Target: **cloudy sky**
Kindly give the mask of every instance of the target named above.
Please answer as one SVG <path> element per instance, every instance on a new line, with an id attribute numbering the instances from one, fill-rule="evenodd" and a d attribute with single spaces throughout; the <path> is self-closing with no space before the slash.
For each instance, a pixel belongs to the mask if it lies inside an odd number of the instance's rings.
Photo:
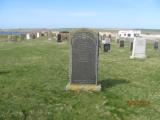
<path id="1" fill-rule="evenodd" d="M 80 27 L 101 28 L 156 28 L 156 29 L 160 28 L 160 0 L 0 0 L 0 28 L 56 28 L 75 28 Z"/>

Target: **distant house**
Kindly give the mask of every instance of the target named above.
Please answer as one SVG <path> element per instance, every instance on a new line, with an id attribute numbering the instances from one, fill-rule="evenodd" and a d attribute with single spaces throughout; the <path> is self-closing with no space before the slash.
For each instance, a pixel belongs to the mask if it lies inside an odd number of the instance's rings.
<path id="1" fill-rule="evenodd" d="M 122 30 L 124 31 L 120 30 L 118 33 L 118 37 L 128 38 L 132 38 L 141 36 L 141 31 L 139 30 Z"/>

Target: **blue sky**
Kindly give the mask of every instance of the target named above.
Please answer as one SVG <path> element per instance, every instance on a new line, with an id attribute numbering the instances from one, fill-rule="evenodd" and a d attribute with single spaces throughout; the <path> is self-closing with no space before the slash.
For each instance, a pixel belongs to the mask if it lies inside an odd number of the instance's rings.
<path id="1" fill-rule="evenodd" d="M 160 0 L 0 0 L 0 28 L 56 28 L 78 28 L 82 27 L 99 28 L 156 28 L 156 29 L 160 28 Z"/>

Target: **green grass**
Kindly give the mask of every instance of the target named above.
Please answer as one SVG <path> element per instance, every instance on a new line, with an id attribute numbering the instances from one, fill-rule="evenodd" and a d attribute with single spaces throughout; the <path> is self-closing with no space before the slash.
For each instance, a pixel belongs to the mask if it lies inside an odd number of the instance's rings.
<path id="1" fill-rule="evenodd" d="M 59 44 L 54 41 L 50 41 L 39 39 L 37 40 L 30 40 L 17 43 L 9 42 L 1 42 L 0 45 L 0 120 L 159 120 L 160 116 L 160 51 L 153 50 L 151 44 L 147 45 L 147 52 L 148 58 L 143 60 L 130 60 L 129 57 L 131 55 L 128 44 L 123 48 L 119 48 L 117 44 L 113 42 L 109 53 L 103 53 L 102 48 L 100 49 L 99 68 L 99 82 L 102 86 L 102 92 L 73 92 L 65 91 L 65 87 L 69 80 L 68 72 L 69 62 L 69 42 Z M 143 104 L 129 105 L 126 101 L 137 101 L 141 100 L 150 102 L 150 104 L 144 105 Z"/>

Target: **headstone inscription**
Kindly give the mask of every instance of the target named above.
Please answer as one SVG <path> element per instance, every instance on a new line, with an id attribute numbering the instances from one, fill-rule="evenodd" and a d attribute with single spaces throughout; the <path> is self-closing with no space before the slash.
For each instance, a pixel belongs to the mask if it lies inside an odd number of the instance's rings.
<path id="1" fill-rule="evenodd" d="M 146 56 L 145 52 L 146 50 L 146 39 L 138 37 L 135 37 L 133 42 L 133 46 L 132 55 L 130 58 L 132 59 L 137 58 L 145 58 Z"/>
<path id="2" fill-rule="evenodd" d="M 70 66 L 70 81 L 68 85 L 66 87 L 67 90 L 90 90 L 97 91 L 101 90 L 101 86 L 99 85 L 97 85 L 97 81 L 98 63 L 98 34 L 94 34 L 94 33 L 88 30 L 81 30 L 74 33 L 74 34 L 71 40 L 71 47 Z"/>

